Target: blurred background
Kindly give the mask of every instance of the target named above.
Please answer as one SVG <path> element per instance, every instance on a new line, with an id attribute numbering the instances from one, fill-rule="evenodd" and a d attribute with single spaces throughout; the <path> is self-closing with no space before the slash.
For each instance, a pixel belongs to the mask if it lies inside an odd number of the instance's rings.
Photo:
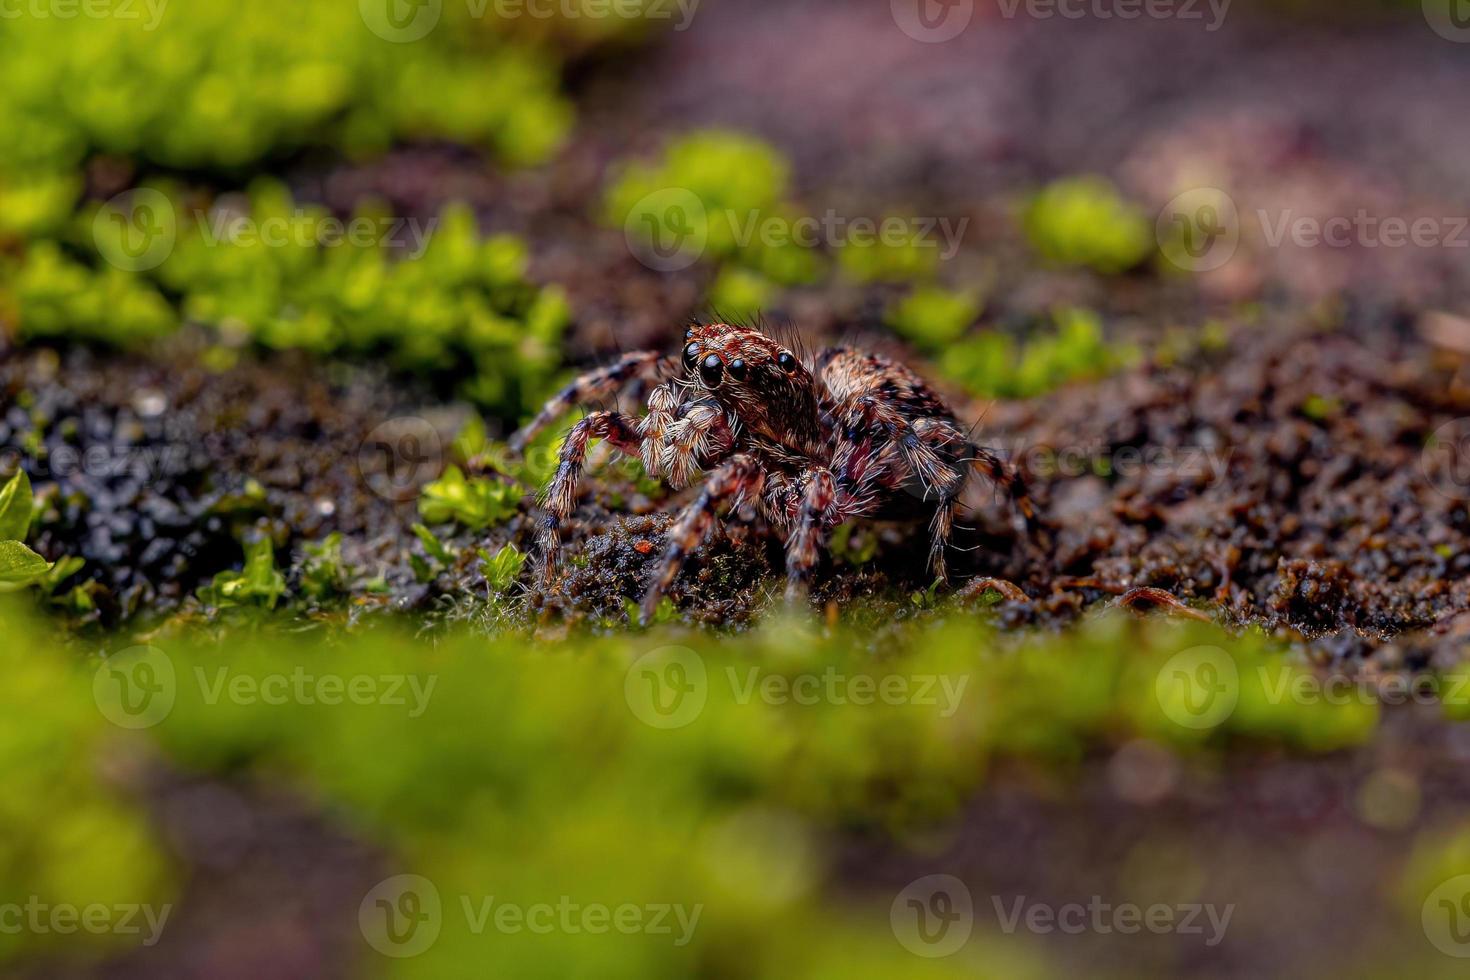
<path id="1" fill-rule="evenodd" d="M 1405 669 L 1460 681 L 1470 478 L 1450 465 L 1418 472 L 1431 432 L 1467 411 L 1463 358 L 1470 354 L 1470 3 L 1454 0 L 0 0 L 0 480 L 24 471 L 36 497 L 16 535 L 54 566 L 25 580 L 47 612 L 8 605 L 0 751 L 12 784 L 0 811 L 0 972 L 27 977 L 721 976 L 1460 975 L 1470 944 L 1469 740 L 1438 704 L 1283 700 L 1273 683 L 1325 665 L 1372 677 Z M 636 349 L 674 349 L 694 316 L 795 324 L 809 348 L 851 338 L 916 365 L 1007 452 L 1083 446 L 1083 470 L 1034 474 L 1059 536 L 1045 568 L 1031 568 L 1003 518 L 982 516 L 971 571 L 1053 591 L 1046 604 L 948 620 L 901 537 L 844 533 L 829 627 L 752 625 L 769 554 L 710 556 L 660 641 L 627 631 L 626 613 L 666 496 L 632 472 L 610 476 L 570 538 L 591 553 L 556 590 L 530 584 L 531 492 L 547 478 L 547 452 L 510 462 L 499 443 L 571 375 Z M 971 684 L 963 710 L 740 699 L 747 668 L 780 681 L 842 675 Z M 1157 685 L 1177 653 L 1209 646 L 1235 665 L 1231 708 L 1205 725 L 1182 724 Z M 1233 635 L 1190 623 L 1091 618 L 1126 581 L 1217 604 Z M 1155 445 L 1244 451 L 1226 476 L 1102 472 L 1094 454 Z M 639 707 L 638 665 L 693 686 L 706 706 L 680 725 Z M 326 704 L 319 679 L 373 681 L 368 703 Z M 306 670 L 310 694 L 262 699 L 258 684 Z M 1161 928 L 1120 929 L 1118 907 L 1169 910 Z M 1090 910 L 1078 930 L 1046 923 L 1071 906 Z"/>

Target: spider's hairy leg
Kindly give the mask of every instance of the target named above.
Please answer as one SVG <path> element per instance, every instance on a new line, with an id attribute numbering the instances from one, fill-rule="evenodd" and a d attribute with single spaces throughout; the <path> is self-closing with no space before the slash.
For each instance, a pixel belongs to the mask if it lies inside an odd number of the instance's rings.
<path id="1" fill-rule="evenodd" d="M 731 458 L 717 469 L 705 483 L 696 499 L 683 509 L 668 533 L 668 546 L 653 579 L 639 607 L 640 621 L 645 624 L 651 620 L 660 599 L 674 581 L 688 556 L 705 539 L 721 504 L 760 499 L 765 474 L 757 463 L 750 455 L 740 454 Z"/>
<path id="2" fill-rule="evenodd" d="M 583 374 L 573 380 L 547 402 L 534 418 L 511 437 L 509 444 L 514 451 L 521 452 L 534 437 L 573 408 L 601 401 L 617 393 L 629 382 L 665 371 L 675 363 L 674 359 L 652 350 L 627 354 L 613 364 Z"/>
<path id="3" fill-rule="evenodd" d="M 786 598 L 788 603 L 799 601 L 811 572 L 818 562 L 827 531 L 837 523 L 838 499 L 837 485 L 832 473 L 827 468 L 814 468 L 805 475 L 794 525 L 786 546 L 787 583 Z"/>
<path id="4" fill-rule="evenodd" d="M 1039 532 L 1035 509 L 1028 493 L 1024 478 L 1018 471 L 989 450 L 973 445 L 967 445 L 967 462 L 1003 491 L 1025 520 L 1027 530 L 1034 535 Z"/>
<path id="5" fill-rule="evenodd" d="M 623 414 L 603 411 L 589 414 L 572 427 L 561 447 L 558 467 L 544 494 L 546 513 L 543 519 L 540 537 L 544 577 L 549 583 L 554 573 L 560 550 L 560 527 L 575 508 L 577 484 L 582 470 L 590 438 L 602 438 L 619 451 L 635 457 L 640 455 L 641 441 L 638 429 L 639 420 Z"/>
<path id="6" fill-rule="evenodd" d="M 927 493 L 936 491 L 951 484 L 958 475 L 945 461 L 940 453 L 903 414 L 893 405 L 870 395 L 863 395 L 852 400 L 838 415 L 847 430 L 849 441 L 859 441 L 862 432 L 875 431 L 884 433 L 895 445 L 906 464 L 917 478 Z"/>
<path id="7" fill-rule="evenodd" d="M 953 532 L 954 514 L 966 482 L 963 472 L 947 467 L 950 473 L 932 487 L 940 498 L 931 525 L 931 543 L 928 562 L 931 573 L 941 582 L 948 582 L 947 565 L 945 554 Z M 912 428 L 918 438 L 937 453 L 952 459 L 954 448 L 966 445 L 964 434 L 954 421 L 938 418 L 927 418 L 914 421 Z"/>

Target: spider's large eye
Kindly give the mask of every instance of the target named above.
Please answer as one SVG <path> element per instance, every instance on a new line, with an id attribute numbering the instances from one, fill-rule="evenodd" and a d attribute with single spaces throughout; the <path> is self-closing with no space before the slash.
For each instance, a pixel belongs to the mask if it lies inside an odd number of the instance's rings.
<path id="1" fill-rule="evenodd" d="M 685 349 L 683 353 L 683 362 L 685 369 L 691 372 L 695 369 L 699 352 L 699 348 L 697 344 L 691 342 Z"/>
<path id="2" fill-rule="evenodd" d="M 797 360 L 791 353 L 783 351 L 777 358 L 777 362 L 781 369 L 789 373 L 793 372 L 797 366 Z"/>
<path id="3" fill-rule="evenodd" d="M 743 359 L 737 358 L 729 362 L 728 369 L 731 378 L 737 382 L 745 380 L 747 372 L 747 367 Z"/>
<path id="4" fill-rule="evenodd" d="M 701 381 L 707 389 L 712 389 L 718 386 L 723 378 L 724 366 L 719 357 L 714 354 L 709 354 L 700 365 L 699 372 Z"/>

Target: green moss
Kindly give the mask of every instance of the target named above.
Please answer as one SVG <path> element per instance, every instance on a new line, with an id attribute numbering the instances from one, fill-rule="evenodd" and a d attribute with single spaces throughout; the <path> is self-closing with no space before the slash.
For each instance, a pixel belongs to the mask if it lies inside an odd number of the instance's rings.
<path id="1" fill-rule="evenodd" d="M 1155 249 L 1152 225 L 1140 210 L 1120 196 L 1111 183 L 1100 177 L 1085 176 L 1055 181 L 1032 198 L 1023 214 L 1023 226 L 1033 248 L 1045 259 L 1062 265 L 1087 267 L 1103 274 L 1118 274 L 1140 265 Z"/>
<path id="2" fill-rule="evenodd" d="M 557 146 L 570 124 L 570 109 L 557 93 L 557 65 L 539 54 L 499 42 L 485 32 L 471 48 L 457 19 L 470 16 L 463 5 L 444 4 L 445 22 L 413 44 L 392 43 L 370 30 L 357 4 L 323 0 L 261 0 L 243 6 L 221 0 L 197 0 L 187 4 L 137 5 L 137 18 L 25 16 L 7 19 L 5 51 L 0 66 L 0 200 L 22 206 L 0 208 L 0 230 L 32 235 L 58 230 L 71 210 L 84 162 L 98 154 L 129 160 L 142 167 L 239 172 L 307 147 L 326 146 L 357 152 L 380 151 L 399 139 L 444 137 L 485 147 L 511 163 L 543 161 Z"/>
<path id="3" fill-rule="evenodd" d="M 509 420 L 538 402 L 560 364 L 560 338 L 572 315 L 562 291 L 527 281 L 525 244 L 510 236 L 482 238 L 470 210 L 452 205 L 435 221 L 411 225 L 367 209 L 343 223 L 318 208 L 297 205 L 278 183 L 262 180 L 253 184 L 245 214 L 188 209 L 157 190 L 157 263 L 129 272 L 107 263 L 125 260 L 131 227 L 89 214 L 79 220 L 95 237 L 87 242 L 100 253 L 95 269 L 76 261 L 51 242 L 35 243 L 21 262 L 0 266 L 0 298 L 9 295 L 20 338 L 81 338 L 131 346 L 162 336 L 186 321 L 215 328 L 230 343 L 382 359 L 404 371 L 441 375 L 461 383 L 460 393 Z"/>
<path id="4" fill-rule="evenodd" d="M 935 286 L 924 286 L 913 291 L 888 310 L 886 321 L 898 334 L 919 346 L 931 350 L 938 349 L 958 339 L 978 319 L 983 307 L 978 293 L 971 291 L 951 291 Z"/>
<path id="5" fill-rule="evenodd" d="M 8 830 L 0 839 L 0 893 L 23 906 L 32 895 L 43 907 L 145 904 L 160 908 L 173 900 L 174 885 L 168 861 L 142 810 L 104 773 L 128 752 L 130 733 L 112 724 L 99 709 L 126 679 L 95 673 L 100 662 L 86 663 L 58 642 L 54 628 L 32 622 L 17 606 L 0 603 L 0 623 L 7 641 L 0 645 L 0 665 L 7 682 L 0 686 L 0 758 L 8 788 L 0 807 L 0 820 Z M 0 932 L 0 964 L 46 952 L 99 955 L 138 941 L 139 936 L 81 930 L 64 935 L 52 930 L 8 928 Z"/>
<path id="6" fill-rule="evenodd" d="M 843 243 L 837 254 L 840 268 L 847 277 L 859 283 L 887 282 L 898 283 L 922 281 L 932 278 L 938 268 L 940 257 L 936 242 L 929 242 L 919 239 L 917 226 L 909 222 L 899 222 L 905 231 L 891 239 L 881 235 L 870 239 L 864 235 L 857 235 Z"/>
<path id="7" fill-rule="evenodd" d="M 1027 398 L 1037 396 L 1071 381 L 1104 376 L 1135 361 L 1139 353 L 1134 347 L 1109 342 L 1104 335 L 1101 321 L 1096 314 L 1086 310 L 1064 309 L 1054 312 L 1052 328 L 1038 332 L 1022 342 L 1004 333 L 988 331 L 947 346 L 939 356 L 941 371 L 977 395 L 988 397 Z"/>

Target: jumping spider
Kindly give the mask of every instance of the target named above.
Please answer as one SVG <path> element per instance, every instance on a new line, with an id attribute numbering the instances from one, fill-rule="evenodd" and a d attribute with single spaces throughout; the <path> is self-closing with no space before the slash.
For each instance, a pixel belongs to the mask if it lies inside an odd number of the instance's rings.
<path id="1" fill-rule="evenodd" d="M 1019 481 L 996 455 L 972 444 L 949 408 L 914 372 L 888 358 L 843 347 L 825 349 L 808 364 L 754 327 L 715 323 L 690 326 L 681 355 L 637 352 L 570 382 L 510 443 L 516 451 L 572 407 L 600 402 L 630 386 L 667 378 L 649 394 L 647 414 L 640 418 L 613 411 L 592 411 L 573 426 L 561 447 L 559 466 L 546 491 L 540 542 L 549 581 L 558 558 L 561 526 L 574 510 L 578 482 L 590 438 L 601 438 L 623 453 L 640 458 L 647 472 L 682 490 L 708 471 L 701 493 L 676 517 L 661 564 L 639 608 L 646 621 L 692 551 L 705 539 L 722 505 L 749 517 L 757 512 L 786 537 L 787 599 L 798 596 L 831 530 L 851 518 L 931 520 L 930 566 L 938 578 L 945 578 L 945 552 L 968 466 L 973 465 L 1008 493 L 1028 522 L 1032 511 Z"/>

